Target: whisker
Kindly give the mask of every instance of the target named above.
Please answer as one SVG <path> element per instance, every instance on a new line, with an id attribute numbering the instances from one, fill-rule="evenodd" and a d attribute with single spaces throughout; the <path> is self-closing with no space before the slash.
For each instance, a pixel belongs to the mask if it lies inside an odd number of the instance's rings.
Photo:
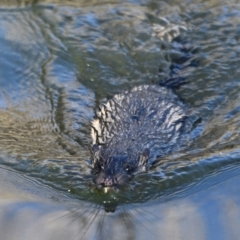
<path id="1" fill-rule="evenodd" d="M 129 217 L 133 219 L 139 226 L 141 226 L 149 232 L 156 237 L 160 237 L 155 234 L 148 228 L 139 221 L 130 211 L 126 212 L 128 213 Z"/>
<path id="2" fill-rule="evenodd" d="M 103 224 L 105 219 L 106 214 L 104 210 L 102 215 L 101 213 L 101 215 L 98 226 L 95 233 L 94 238 L 94 240 L 97 235 L 99 232 L 99 236 L 101 233 L 103 228 Z"/>
<path id="3" fill-rule="evenodd" d="M 101 208 L 99 205 L 98 208 L 93 210 L 92 212 L 92 216 L 90 216 L 89 222 L 85 224 L 86 228 L 86 229 L 82 235 L 81 235 L 80 239 L 82 239 L 85 235 L 89 229 L 92 225 L 98 215 L 99 211 L 100 213 Z M 75 235 L 74 239 L 78 236 L 80 232 L 78 232 L 76 236 Z M 93 214 L 96 213 L 95 215 Z"/>
<path id="4" fill-rule="evenodd" d="M 78 211 L 81 207 L 79 207 L 75 209 L 74 210 L 67 213 L 57 218 L 50 221 L 48 222 L 51 223 L 53 222 L 61 219 Z M 84 215 L 88 210 L 87 208 L 81 215 Z M 89 207 L 93 206 L 92 205 L 92 204 L 88 206 Z"/>
<path id="5" fill-rule="evenodd" d="M 146 212 L 147 214 L 152 215 L 152 216 L 157 218 L 158 220 L 159 218 L 160 217 L 154 214 L 149 211 L 145 210 L 147 209 L 141 208 L 137 208 L 139 209 L 134 208 L 133 210 L 138 211 L 136 212 L 140 213 L 140 210 Z M 132 205 L 132 204 L 131 203 L 131 205 Z M 151 223 L 152 223 L 152 222 L 151 221 Z"/>
<path id="6" fill-rule="evenodd" d="M 123 210 L 119 210 L 121 211 L 119 215 L 120 217 L 120 218 L 124 224 L 129 234 L 130 236 L 131 234 L 129 230 L 128 225 L 124 216 L 124 214 L 128 214 L 127 211 L 126 212 L 123 206 Z"/>
<path id="7" fill-rule="evenodd" d="M 82 217 L 85 213 L 89 212 L 89 209 L 86 210 L 82 213 L 84 214 L 78 215 L 71 221 L 69 222 L 68 223 L 66 226 L 70 225 L 74 222 L 78 220 L 81 215 Z M 90 213 L 86 216 L 86 220 L 88 217 L 91 213 Z M 79 231 L 76 235 L 76 236 L 73 237 L 74 240 L 75 238 L 79 233 Z M 83 228 L 86 224 L 88 223 L 84 224 L 83 223 Z"/>
<path id="8" fill-rule="evenodd" d="M 154 221 L 151 221 L 148 217 L 143 214 L 142 215 L 141 212 L 139 211 L 143 209 L 135 209 L 133 210 L 136 211 L 138 213 L 146 220 L 150 223 L 155 225 L 156 226 L 157 226 Z M 145 212 L 146 212 L 151 215 L 151 213 L 150 212 L 145 210 Z M 155 215 L 154 217 L 156 217 Z"/>
<path id="9" fill-rule="evenodd" d="M 80 233 L 81 229 L 82 229 L 84 229 L 84 227 L 88 224 L 88 220 L 87 220 L 89 217 L 90 216 L 95 212 L 95 209 L 92 209 L 92 210 L 90 213 L 88 208 L 84 213 L 89 212 L 85 217 L 83 220 L 83 224 L 82 228 L 80 229 L 79 230 L 77 233 L 72 239 L 75 239 Z M 69 223 L 72 223 L 78 219 L 77 217 L 76 219 L 75 219 Z M 86 222 L 85 220 L 86 218 Z M 83 214 L 82 215 L 83 217 Z"/>

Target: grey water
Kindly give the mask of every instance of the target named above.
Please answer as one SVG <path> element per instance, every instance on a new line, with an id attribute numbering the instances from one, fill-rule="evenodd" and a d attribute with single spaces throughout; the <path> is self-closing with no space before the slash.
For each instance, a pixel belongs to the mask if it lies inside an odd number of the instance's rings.
<path id="1" fill-rule="evenodd" d="M 240 234 L 239 228 L 240 218 L 239 186 L 240 168 L 239 132 L 240 122 L 240 50 L 239 46 L 240 34 L 240 1 L 173 0 L 169 1 L 143 0 L 129 1 L 5 1 L 1 0 L 0 5 L 0 192 L 0 240 L 29 239 L 59 240 L 66 239 L 238 239 Z M 178 35 L 187 41 L 197 50 L 193 57 L 198 62 L 197 66 L 184 69 L 179 74 L 187 77 L 187 83 L 176 92 L 184 102 L 193 116 L 197 116 L 200 120 L 192 132 L 191 141 L 188 148 L 164 157 L 157 166 L 145 174 L 139 175 L 130 183 L 128 188 L 116 193 L 103 193 L 94 188 L 89 166 L 91 138 L 90 133 L 90 124 L 94 117 L 95 112 L 104 101 L 114 95 L 141 84 L 154 84 L 169 74 L 170 54 L 179 54 L 171 40 Z M 106 212 L 112 206 L 114 213 Z M 160 77 L 158 69 L 162 69 Z"/>

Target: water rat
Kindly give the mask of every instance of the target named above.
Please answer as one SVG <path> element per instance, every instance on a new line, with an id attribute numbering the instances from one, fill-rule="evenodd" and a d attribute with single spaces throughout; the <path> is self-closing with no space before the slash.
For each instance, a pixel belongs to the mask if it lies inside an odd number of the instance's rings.
<path id="1" fill-rule="evenodd" d="M 95 118 L 91 125 L 93 142 L 91 162 L 92 172 L 95 175 L 94 182 L 99 188 L 118 186 L 126 183 L 137 174 L 147 171 L 147 170 L 155 160 L 178 149 L 182 146 L 187 134 L 191 130 L 192 124 L 188 117 L 186 105 L 180 99 L 174 89 L 184 83 L 183 78 L 179 77 L 176 73 L 190 57 L 191 48 L 186 48 L 182 45 L 180 51 L 182 55 L 181 57 L 172 61 L 170 77 L 162 81 L 158 84 L 137 86 L 130 90 L 115 95 L 102 106 L 96 114 Z"/>

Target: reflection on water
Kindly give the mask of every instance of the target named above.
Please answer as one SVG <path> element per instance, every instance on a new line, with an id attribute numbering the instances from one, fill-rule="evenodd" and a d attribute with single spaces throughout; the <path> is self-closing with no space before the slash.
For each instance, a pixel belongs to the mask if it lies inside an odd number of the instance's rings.
<path id="1" fill-rule="evenodd" d="M 150 202 L 133 206 L 129 205 L 122 206 L 117 212 L 109 214 L 104 211 L 97 205 L 71 200 L 66 196 L 53 189 L 43 186 L 20 174 L 2 168 L 0 169 L 1 179 L 4 179 L 5 183 L 0 185 L 1 200 L 0 203 L 1 210 L 0 215 L 0 229 L 2 239 L 20 240 L 37 239 L 52 240 L 56 239 L 60 240 L 69 239 L 124 239 L 156 239 L 225 239 L 238 239 L 239 233 L 239 219 L 240 214 L 239 205 L 240 204 L 238 196 L 240 192 L 239 183 L 239 167 L 234 169 L 228 170 L 210 177 L 200 183 L 203 190 L 193 194 L 189 192 L 195 191 L 195 187 L 188 188 L 188 196 L 181 197 L 181 194 L 176 193 L 174 199 L 169 199 L 159 204 L 159 202 Z M 209 188 L 208 182 L 216 183 Z M 16 183 L 21 183 L 16 189 Z M 31 191 L 35 189 L 35 193 Z"/>
<path id="2" fill-rule="evenodd" d="M 46 2 L 21 4 L 12 2 L 2 2 L 0 11 L 0 159 L 2 166 L 7 166 L 60 192 L 71 193 L 68 199 L 79 199 L 94 202 L 87 218 L 88 225 L 80 225 L 86 230 L 86 238 L 96 238 L 94 228 L 96 227 L 99 239 L 106 238 L 106 233 L 114 237 L 127 226 L 131 225 L 125 233 L 129 239 L 160 236 L 164 239 L 203 239 L 208 235 L 212 239 L 226 239 L 232 230 L 232 237 L 237 236 L 238 230 L 232 222 L 240 216 L 232 210 L 240 206 L 236 197 L 239 192 L 238 186 L 239 154 L 239 69 L 240 5 L 233 1 L 176 1 L 164 1 L 115 1 L 98 3 L 94 1 L 86 3 L 61 1 L 54 4 Z M 158 81 L 158 68 L 163 69 L 162 77 L 167 76 L 169 72 L 169 54 L 178 54 L 169 41 L 177 32 L 183 35 L 199 48 L 196 57 L 200 62 L 197 68 L 183 70 L 181 74 L 188 76 L 188 83 L 177 92 L 191 110 L 191 114 L 198 114 L 203 121 L 198 125 L 194 136 L 200 135 L 187 151 L 166 156 L 151 173 L 141 175 L 122 192 L 106 196 L 99 196 L 92 186 L 87 161 L 90 156 L 89 147 L 91 142 L 89 124 L 93 118 L 95 111 L 106 98 L 140 84 L 150 84 Z M 97 203 L 103 204 L 109 198 L 112 204 L 116 197 L 119 202 L 131 204 L 119 206 L 116 213 L 109 215 L 102 210 L 98 210 Z M 4 227 L 12 219 L 6 217 L 11 209 L 15 213 L 24 207 L 16 203 L 15 207 L 4 202 L 2 206 L 6 209 L 6 216 L 2 218 L 0 227 Z M 213 235 L 209 230 L 217 214 L 218 218 L 215 228 L 224 226 L 218 235 Z M 192 221 L 191 215 L 197 216 L 195 224 L 200 228 L 192 227 L 187 237 L 185 229 Z M 157 227 L 149 232 L 146 228 L 150 225 L 145 217 L 156 222 Z M 17 231 L 13 233 L 7 232 L 5 239 L 13 239 L 18 236 Z M 222 184 L 212 194 L 210 188 L 218 182 Z M 141 205 L 130 205 L 134 203 L 143 203 L 150 200 L 149 206 Z M 105 230 L 105 220 L 110 219 L 109 228 Z M 226 179 L 221 173 L 224 169 L 228 169 Z M 181 196 L 183 200 L 174 202 L 170 200 Z M 147 208 L 148 214 L 141 214 L 142 208 Z M 22 215 L 13 221 L 21 223 Z M 157 212 L 157 219 L 152 219 L 151 215 Z M 74 221 L 77 231 L 81 231 L 79 225 Z M 227 181 L 232 175 L 236 176 L 233 181 Z M 49 239 L 60 239 L 60 234 Z M 24 239 L 30 239 L 30 231 Z M 201 187 L 200 180 L 207 182 Z M 38 206 L 33 204 L 33 209 L 37 210 Z M 94 216 L 101 219 L 95 222 Z M 85 211 L 83 206 L 78 212 Z M 81 235 L 75 232 L 76 238 Z M 190 196 L 199 191 L 198 195 Z M 121 210 L 126 207 L 128 212 Z M 32 192 L 34 187 L 27 190 Z M 36 218 L 40 220 L 39 214 Z"/>

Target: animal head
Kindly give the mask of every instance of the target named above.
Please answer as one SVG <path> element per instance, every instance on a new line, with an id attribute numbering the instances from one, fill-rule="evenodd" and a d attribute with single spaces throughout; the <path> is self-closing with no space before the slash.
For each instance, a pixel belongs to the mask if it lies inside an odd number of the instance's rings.
<path id="1" fill-rule="evenodd" d="M 92 148 L 92 157 L 91 162 L 92 172 L 95 176 L 94 180 L 95 184 L 99 187 L 109 187 L 122 185 L 126 183 L 137 174 L 143 172 L 147 171 L 147 166 L 149 154 L 149 150 L 144 148 L 144 151 L 140 153 L 134 153 L 129 149 L 124 153 L 111 154 L 111 152 L 108 152 L 104 147 L 100 147 L 95 144 Z"/>

